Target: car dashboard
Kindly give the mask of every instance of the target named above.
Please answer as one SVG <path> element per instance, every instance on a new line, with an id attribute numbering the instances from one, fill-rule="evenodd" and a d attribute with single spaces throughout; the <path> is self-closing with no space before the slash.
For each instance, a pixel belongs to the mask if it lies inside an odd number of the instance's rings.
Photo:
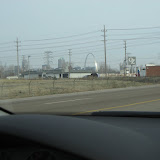
<path id="1" fill-rule="evenodd" d="M 63 151 L 52 147 L 46 146 L 36 142 L 30 141 L 30 140 L 17 137 L 9 135 L 4 134 L 0 134 L 0 142 L 1 140 L 0 149 L 0 160 L 75 160 L 75 159 L 79 160 L 84 159 L 70 153 L 66 153 Z"/>
<path id="2" fill-rule="evenodd" d="M 87 159 L 98 160 L 116 160 L 120 159 L 141 160 L 143 159 L 148 160 L 152 159 L 159 160 L 160 158 L 160 119 L 158 115 L 151 117 L 137 115 L 136 117 L 124 116 L 105 115 L 91 116 L 62 116 L 50 115 L 28 114 L 18 115 L 0 116 L 0 160 L 24 160 L 56 160 L 71 159 L 83 160 Z"/>

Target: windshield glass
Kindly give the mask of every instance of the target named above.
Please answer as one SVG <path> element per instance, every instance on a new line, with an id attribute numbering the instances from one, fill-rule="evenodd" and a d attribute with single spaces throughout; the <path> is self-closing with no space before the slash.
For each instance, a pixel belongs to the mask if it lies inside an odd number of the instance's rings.
<path id="1" fill-rule="evenodd" d="M 34 0 L 22 1 L 18 0 L 10 1 L 1 1 L 0 10 L 1 27 L 0 34 L 0 106 L 15 113 L 45 113 L 63 115 L 63 114 L 76 115 L 92 114 L 93 112 L 106 111 L 149 111 L 156 112 L 160 111 L 160 47 L 159 43 L 160 33 L 160 26 L 158 16 L 160 12 L 159 8 L 160 4 L 158 0 L 151 1 L 137 0 L 131 1 L 123 0 L 119 1 L 115 0 L 110 1 L 108 0 L 83 0 L 79 1 L 71 0 Z"/>

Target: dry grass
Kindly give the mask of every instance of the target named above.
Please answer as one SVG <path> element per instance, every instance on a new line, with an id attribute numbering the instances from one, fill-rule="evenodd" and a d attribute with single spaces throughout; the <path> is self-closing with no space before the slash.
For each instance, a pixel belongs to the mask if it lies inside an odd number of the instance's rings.
<path id="1" fill-rule="evenodd" d="M 71 80 L 66 79 L 62 79 L 62 80 L 16 80 L 0 80 L 0 99 L 4 99 L 19 98 L 26 97 L 39 96 L 57 94 L 67 93 L 78 92 L 96 90 L 100 90 L 114 88 L 123 88 L 131 86 L 137 86 L 146 85 L 150 83 L 145 83 L 132 81 L 112 80 L 97 80 L 99 79 L 91 80 L 82 80 L 84 79 L 78 80 L 80 79 L 75 80 L 71 79 Z"/>

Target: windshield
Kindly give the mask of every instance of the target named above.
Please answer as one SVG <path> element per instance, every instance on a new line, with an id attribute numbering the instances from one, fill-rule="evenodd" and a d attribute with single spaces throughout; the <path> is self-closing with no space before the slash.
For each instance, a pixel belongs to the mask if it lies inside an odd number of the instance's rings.
<path id="1" fill-rule="evenodd" d="M 160 2 L 156 0 L 152 1 L 137 0 L 131 1 L 123 0 L 119 1 L 115 0 L 110 1 L 108 0 L 83 0 L 79 1 L 71 0 L 34 0 L 22 1 L 18 0 L 10 1 L 1 1 L 0 10 L 0 16 L 1 22 L 0 35 L 0 106 L 14 113 L 43 113 L 63 115 L 84 115 L 89 114 L 90 116 L 93 112 L 114 111 L 145 111 L 160 112 L 160 48 L 159 42 L 160 34 L 160 26 L 158 16 L 160 12 L 159 8 Z"/>

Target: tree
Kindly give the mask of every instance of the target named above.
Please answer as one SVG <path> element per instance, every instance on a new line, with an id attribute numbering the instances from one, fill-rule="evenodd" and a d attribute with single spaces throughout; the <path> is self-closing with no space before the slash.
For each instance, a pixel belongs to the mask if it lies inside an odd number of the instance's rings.
<path id="1" fill-rule="evenodd" d="M 15 74 L 15 67 L 16 66 L 12 65 L 7 66 L 7 64 L 3 65 L 1 63 L 0 68 L 0 78 L 6 78 L 8 76 L 14 76 Z"/>
<path id="2" fill-rule="evenodd" d="M 3 77 L 4 73 L 4 66 L 2 65 L 0 65 L 0 78 L 5 78 Z"/>
<path id="3" fill-rule="evenodd" d="M 99 73 L 105 73 L 105 66 L 104 62 L 101 62 L 99 65 L 99 71 L 98 69 Z"/>
<path id="4" fill-rule="evenodd" d="M 120 69 L 121 70 L 119 71 L 124 70 L 124 63 L 120 63 L 119 65 Z"/>
<path id="5" fill-rule="evenodd" d="M 99 66 L 99 73 L 105 73 L 105 63 L 103 62 L 101 62 Z M 120 72 L 116 69 L 111 68 L 108 64 L 107 67 L 107 73 L 118 73 Z"/>

